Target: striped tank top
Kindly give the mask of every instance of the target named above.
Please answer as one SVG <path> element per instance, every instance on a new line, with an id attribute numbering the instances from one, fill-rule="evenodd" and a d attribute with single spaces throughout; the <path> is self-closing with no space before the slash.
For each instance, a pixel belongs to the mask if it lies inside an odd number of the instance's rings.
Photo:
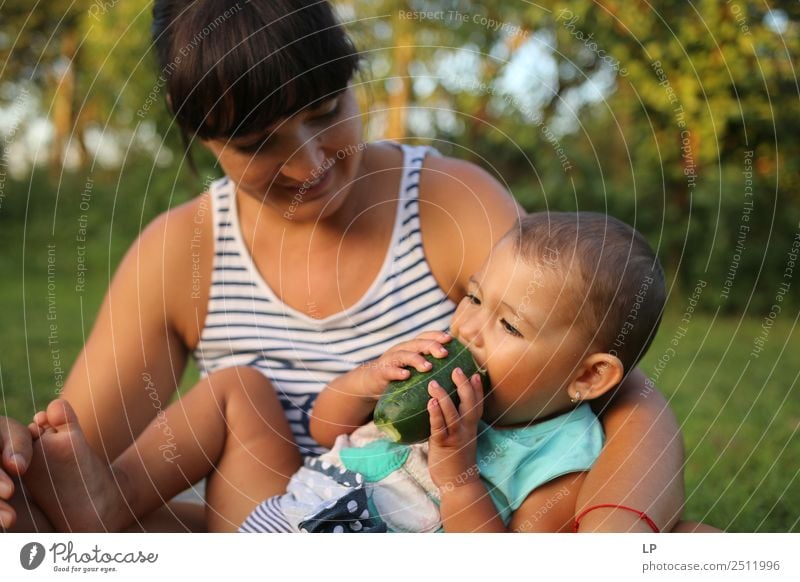
<path id="1" fill-rule="evenodd" d="M 376 359 L 391 347 L 424 331 L 447 329 L 456 306 L 439 286 L 432 274 L 424 254 L 420 227 L 418 194 L 421 169 L 428 148 L 403 145 L 404 163 L 391 242 L 380 272 L 364 296 L 348 309 L 318 320 L 283 303 L 260 275 L 244 243 L 238 219 L 233 183 L 227 177 L 214 182 L 210 188 L 213 209 L 215 248 L 207 317 L 194 356 L 203 375 L 232 366 L 252 366 L 266 376 L 274 386 L 302 455 L 318 455 L 325 451 L 309 434 L 309 412 L 319 392 L 333 379 L 363 363 Z"/>

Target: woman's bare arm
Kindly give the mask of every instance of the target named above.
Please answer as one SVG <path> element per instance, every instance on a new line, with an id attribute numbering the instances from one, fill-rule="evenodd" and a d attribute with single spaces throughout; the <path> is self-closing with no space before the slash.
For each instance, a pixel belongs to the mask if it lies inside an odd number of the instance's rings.
<path id="1" fill-rule="evenodd" d="M 164 214 L 150 224 L 130 248 L 117 270 L 90 335 L 67 380 L 62 396 L 72 404 L 93 448 L 110 462 L 128 447 L 158 411 L 166 408 L 182 377 L 188 354 L 187 342 L 194 331 L 190 323 L 197 318 L 196 327 L 202 326 L 206 307 L 211 260 L 211 220 L 196 210 L 198 199 Z M 192 299 L 192 252 L 199 255 L 203 290 L 197 299 Z M 193 239 L 203 241 L 200 246 L 191 246 L 195 227 L 202 231 Z"/>
<path id="2" fill-rule="evenodd" d="M 601 413 L 601 418 L 606 434 L 606 443 L 599 458 L 581 488 L 577 503 L 576 515 L 588 508 L 600 504 L 624 505 L 646 513 L 662 531 L 670 531 L 678 519 L 684 503 L 683 469 L 684 451 L 680 431 L 675 417 L 664 398 L 639 369 L 632 372 L 612 397 L 596 401 L 595 410 Z M 591 511 L 580 520 L 580 531 L 651 532 L 650 527 L 636 514 L 625 509 L 602 508 Z"/>

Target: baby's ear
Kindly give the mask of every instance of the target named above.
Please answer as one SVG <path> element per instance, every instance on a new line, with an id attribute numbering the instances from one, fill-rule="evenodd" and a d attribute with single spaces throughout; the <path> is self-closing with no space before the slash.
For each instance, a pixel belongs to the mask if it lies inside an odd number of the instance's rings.
<path id="1" fill-rule="evenodd" d="M 608 353 L 594 353 L 584 359 L 578 372 L 578 376 L 571 382 L 567 389 L 570 398 L 575 402 L 579 401 L 596 399 L 618 385 L 624 376 L 624 368 L 618 357 Z"/>

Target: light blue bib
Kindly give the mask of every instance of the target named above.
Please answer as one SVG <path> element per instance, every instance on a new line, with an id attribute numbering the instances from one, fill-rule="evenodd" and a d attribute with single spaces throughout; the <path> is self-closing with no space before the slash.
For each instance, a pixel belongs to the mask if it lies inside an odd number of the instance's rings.
<path id="1" fill-rule="evenodd" d="M 496 429 L 481 421 L 477 449 L 477 463 L 482 477 L 505 524 L 533 490 L 558 477 L 573 472 L 585 471 L 591 468 L 601 451 L 604 439 L 603 428 L 587 402 L 575 409 L 552 419 L 524 428 Z"/>

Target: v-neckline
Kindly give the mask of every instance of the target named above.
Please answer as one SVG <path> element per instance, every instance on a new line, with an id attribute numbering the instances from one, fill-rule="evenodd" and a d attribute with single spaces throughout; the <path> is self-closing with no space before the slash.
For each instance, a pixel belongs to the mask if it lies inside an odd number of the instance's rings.
<path id="1" fill-rule="evenodd" d="M 227 181 L 232 199 L 230 210 L 231 229 L 237 245 L 241 250 L 243 263 L 253 280 L 270 301 L 275 303 L 288 315 L 315 327 L 327 326 L 349 317 L 366 305 L 380 289 L 392 265 L 394 250 L 397 246 L 402 228 L 404 204 L 411 172 L 410 165 L 412 148 L 398 144 L 403 153 L 403 168 L 397 198 L 391 201 L 396 203 L 393 230 L 381 268 L 369 287 L 355 303 L 344 309 L 322 318 L 313 317 L 289 305 L 278 296 L 259 271 L 252 256 L 252 251 L 245 243 L 238 214 L 238 202 L 235 185 L 231 179 Z"/>

